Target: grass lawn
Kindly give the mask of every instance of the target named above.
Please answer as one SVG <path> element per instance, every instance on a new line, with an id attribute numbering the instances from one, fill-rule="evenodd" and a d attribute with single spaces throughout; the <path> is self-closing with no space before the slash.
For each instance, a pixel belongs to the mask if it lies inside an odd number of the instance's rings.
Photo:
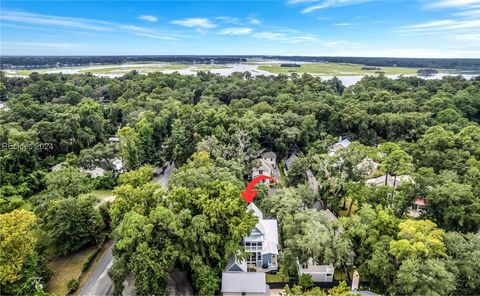
<path id="1" fill-rule="evenodd" d="M 49 267 L 54 273 L 52 277 L 48 283 L 46 287 L 47 292 L 56 294 L 57 295 L 66 295 L 67 291 L 67 284 L 69 280 L 73 279 L 77 279 L 80 275 L 82 271 L 83 265 L 87 258 L 91 253 L 95 252 L 96 246 L 91 246 L 80 251 L 74 254 L 67 256 L 60 256 L 49 262 L 48 265 Z"/>
<path id="2" fill-rule="evenodd" d="M 417 68 L 388 67 L 380 67 L 382 70 L 362 70 L 363 65 L 355 64 L 331 63 L 319 63 L 303 64 L 299 67 L 281 67 L 280 64 L 272 64 L 274 63 L 266 65 L 259 65 L 257 69 L 267 71 L 278 74 L 279 73 L 287 74 L 292 73 L 306 73 L 331 76 L 333 75 L 340 76 L 351 76 L 372 74 L 373 75 L 380 71 L 388 75 L 412 74 L 416 74 Z"/>
<path id="3" fill-rule="evenodd" d="M 279 274 L 268 274 L 267 272 L 266 277 L 266 282 L 269 283 L 280 283 L 284 282 L 288 283 L 289 281 L 289 277 L 287 276 L 283 276 Z"/>

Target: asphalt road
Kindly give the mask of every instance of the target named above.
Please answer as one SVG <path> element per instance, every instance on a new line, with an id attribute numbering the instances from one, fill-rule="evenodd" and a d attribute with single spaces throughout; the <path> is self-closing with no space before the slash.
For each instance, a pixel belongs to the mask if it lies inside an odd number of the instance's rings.
<path id="1" fill-rule="evenodd" d="M 108 275 L 108 270 L 113 263 L 113 256 L 112 252 L 114 244 L 114 242 L 109 242 L 109 244 L 104 252 L 103 252 L 99 261 L 96 265 L 94 270 L 90 277 L 85 284 L 81 289 L 79 295 L 82 296 L 106 296 L 113 295 L 113 283 Z M 154 181 L 161 185 L 161 186 L 166 187 L 169 179 L 172 173 L 175 166 L 173 162 L 169 164 L 164 173 L 157 177 Z"/>
<path id="2" fill-rule="evenodd" d="M 102 254 L 98 262 L 95 267 L 96 267 L 92 274 L 80 291 L 79 295 L 102 296 L 113 295 L 113 283 L 107 273 L 109 269 L 113 263 L 113 258 L 112 251 L 114 244 L 113 242 L 109 242 L 109 244 L 106 249 Z"/>

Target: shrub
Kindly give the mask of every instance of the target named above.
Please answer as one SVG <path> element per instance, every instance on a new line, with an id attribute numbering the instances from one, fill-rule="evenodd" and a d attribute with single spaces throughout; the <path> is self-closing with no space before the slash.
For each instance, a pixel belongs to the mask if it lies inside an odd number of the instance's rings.
<path id="1" fill-rule="evenodd" d="M 68 281 L 67 286 L 67 294 L 71 294 L 76 291 L 79 285 L 79 283 L 77 279 L 72 279 Z"/>

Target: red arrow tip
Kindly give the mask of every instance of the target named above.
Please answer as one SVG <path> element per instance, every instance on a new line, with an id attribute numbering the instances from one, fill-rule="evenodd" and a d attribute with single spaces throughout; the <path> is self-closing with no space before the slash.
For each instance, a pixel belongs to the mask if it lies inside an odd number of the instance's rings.
<path id="1" fill-rule="evenodd" d="M 258 191 L 259 190 L 253 190 L 249 191 L 245 191 L 241 192 L 241 194 L 244 199 L 247 203 L 251 203 L 256 195 Z"/>

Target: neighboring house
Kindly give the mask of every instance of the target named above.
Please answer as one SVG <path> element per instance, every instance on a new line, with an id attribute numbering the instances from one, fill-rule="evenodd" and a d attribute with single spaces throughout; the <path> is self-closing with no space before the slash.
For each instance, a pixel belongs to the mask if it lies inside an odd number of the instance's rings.
<path id="1" fill-rule="evenodd" d="M 251 256 L 246 261 L 248 268 L 269 272 L 278 270 L 278 256 L 279 252 L 278 225 L 277 220 L 273 219 L 264 219 L 262 213 L 254 203 L 250 203 L 248 208 L 254 212 L 254 215 L 258 217 L 259 221 L 249 236 L 243 238 L 243 245 L 246 252 L 250 252 Z"/>
<path id="2" fill-rule="evenodd" d="M 259 160 L 261 164 L 259 167 L 253 169 L 252 174 L 252 179 L 260 175 L 265 175 L 273 178 L 278 181 L 279 181 L 280 177 L 279 171 L 278 170 L 276 160 L 276 154 L 273 152 L 264 152 Z M 272 183 L 272 181 L 270 180 L 263 180 L 259 182 L 261 183 L 260 184 L 268 185 Z"/>
<path id="3" fill-rule="evenodd" d="M 409 212 L 409 216 L 416 218 L 418 218 L 421 214 L 426 204 L 426 199 L 424 198 L 417 198 L 414 202 L 413 206 L 410 208 Z"/>
<path id="4" fill-rule="evenodd" d="M 347 149 L 351 143 L 350 139 L 339 137 L 339 141 L 333 145 L 328 154 L 331 156 L 335 155 L 337 151 L 341 150 L 342 149 Z"/>
<path id="5" fill-rule="evenodd" d="M 311 275 L 314 282 L 318 283 L 325 282 L 333 282 L 334 268 L 332 264 L 324 265 L 315 263 L 311 258 L 304 264 L 299 264 L 297 261 L 299 276 L 304 274 Z"/>
<path id="6" fill-rule="evenodd" d="M 0 101 L 0 110 L 1 110 L 5 108 L 6 108 L 6 104 L 4 102 Z"/>
<path id="7" fill-rule="evenodd" d="M 91 178 L 95 178 L 99 177 L 104 176 L 107 171 L 106 170 L 98 166 L 91 169 L 88 169 L 80 167 L 80 171 L 85 173 L 89 175 Z M 116 157 L 116 158 L 111 159 L 111 160 L 113 167 L 113 173 L 116 175 L 125 172 L 125 168 L 123 164 L 123 162 L 121 158 Z M 64 164 L 63 163 L 59 163 L 51 168 L 52 171 L 59 171 L 63 169 L 64 168 Z"/>
<path id="8" fill-rule="evenodd" d="M 386 174 L 388 175 L 383 175 L 379 177 L 368 179 L 366 181 L 367 184 L 377 186 L 381 186 L 385 185 L 391 187 L 398 186 L 405 182 L 409 182 L 413 181 L 410 175 L 392 176 L 388 174 Z"/>
<path id="9" fill-rule="evenodd" d="M 223 272 L 222 277 L 221 292 L 223 296 L 266 296 L 270 295 L 269 287 L 266 283 L 266 277 L 265 273 L 259 272 Z"/>
<path id="10" fill-rule="evenodd" d="M 286 175 L 288 175 L 288 172 L 294 160 L 296 160 L 300 154 L 300 150 L 298 146 L 296 145 L 289 149 L 288 156 L 285 160 L 284 163 L 285 167 L 284 170 Z"/>

